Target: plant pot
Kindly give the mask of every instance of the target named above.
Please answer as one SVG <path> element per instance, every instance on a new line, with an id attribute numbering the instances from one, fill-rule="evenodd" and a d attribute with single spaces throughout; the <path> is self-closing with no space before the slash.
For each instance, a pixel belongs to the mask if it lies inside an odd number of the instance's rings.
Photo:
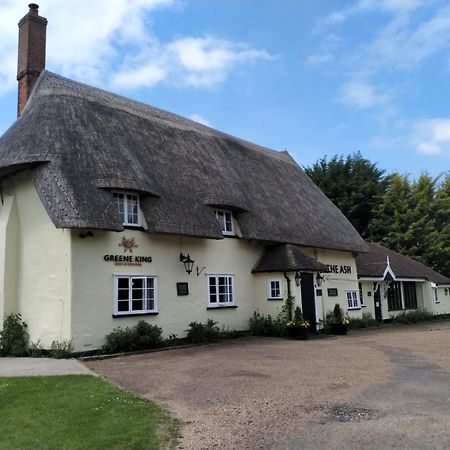
<path id="1" fill-rule="evenodd" d="M 346 335 L 348 330 L 348 325 L 346 324 L 331 324 L 330 326 L 330 330 L 331 334 L 338 335 Z"/>
<path id="2" fill-rule="evenodd" d="M 287 329 L 288 338 L 290 339 L 301 340 L 307 340 L 309 337 L 308 333 L 308 329 L 304 327 L 291 327 Z"/>

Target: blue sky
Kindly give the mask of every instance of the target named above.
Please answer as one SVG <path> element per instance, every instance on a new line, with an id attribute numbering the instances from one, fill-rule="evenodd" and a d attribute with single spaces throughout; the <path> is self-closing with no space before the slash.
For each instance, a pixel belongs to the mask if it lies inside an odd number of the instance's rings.
<path id="1" fill-rule="evenodd" d="M 96 0 L 72 2 L 65 0 L 41 0 L 39 13 L 48 18 L 47 68 L 71 78 L 104 88 L 205 123 L 220 130 L 277 150 L 287 149 L 301 165 L 310 165 L 321 157 L 358 151 L 384 169 L 418 176 L 424 170 L 435 176 L 450 169 L 450 6 L 447 1 L 433 0 L 128 0 Z M 17 22 L 27 11 L 27 2 L 0 0 L 0 134 L 15 121 L 16 93 Z"/>

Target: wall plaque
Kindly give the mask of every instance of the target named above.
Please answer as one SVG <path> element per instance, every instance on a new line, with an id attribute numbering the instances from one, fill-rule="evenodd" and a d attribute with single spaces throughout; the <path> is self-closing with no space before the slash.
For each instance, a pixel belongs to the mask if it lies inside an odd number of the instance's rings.
<path id="1" fill-rule="evenodd" d="M 186 296 L 189 294 L 188 283 L 186 282 L 178 282 L 177 284 L 176 282 L 177 290 L 177 295 L 180 296 Z"/>
<path id="2" fill-rule="evenodd" d="M 322 296 L 322 289 L 316 289 L 316 296 Z"/>
<path id="3" fill-rule="evenodd" d="M 328 288 L 327 291 L 328 296 L 330 297 L 334 297 L 338 296 L 338 289 L 336 288 Z"/>

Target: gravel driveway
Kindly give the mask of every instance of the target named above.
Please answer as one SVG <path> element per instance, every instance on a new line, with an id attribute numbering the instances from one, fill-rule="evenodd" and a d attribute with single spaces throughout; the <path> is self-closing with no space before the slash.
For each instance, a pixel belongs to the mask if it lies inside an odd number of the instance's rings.
<path id="1" fill-rule="evenodd" d="M 450 449 L 450 322 L 443 322 L 416 326 L 385 327 L 380 330 L 354 332 L 348 336 L 299 341 L 270 338 L 253 338 L 206 346 L 88 362 L 89 367 L 123 387 L 158 402 L 182 421 L 182 448 L 225 448 L 368 449 L 392 448 L 417 449 Z"/>

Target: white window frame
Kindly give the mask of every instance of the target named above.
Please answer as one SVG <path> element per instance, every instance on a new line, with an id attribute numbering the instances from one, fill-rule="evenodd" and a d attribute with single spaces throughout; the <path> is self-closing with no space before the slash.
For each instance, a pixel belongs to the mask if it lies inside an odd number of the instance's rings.
<path id="1" fill-rule="evenodd" d="M 215 209 L 217 210 L 214 210 L 216 217 L 216 219 L 221 227 L 222 234 L 225 235 L 233 236 L 235 235 L 234 226 L 234 219 L 233 212 L 229 210 L 219 209 Z M 223 226 L 221 226 L 222 224 L 221 220 L 219 218 L 220 213 L 221 214 L 223 215 Z M 229 223 L 231 227 L 231 229 L 227 229 L 227 223 Z M 229 216 L 229 220 L 227 220 L 227 216 Z"/>
<path id="2" fill-rule="evenodd" d="M 364 291 L 363 293 L 364 285 L 360 282 L 358 283 L 358 287 L 359 303 L 361 308 L 366 307 L 364 300 Z"/>
<path id="3" fill-rule="evenodd" d="M 155 275 L 145 274 L 114 274 L 114 316 L 122 316 L 144 314 L 158 313 L 158 287 L 157 278 Z M 131 291 L 132 287 L 132 279 L 143 279 L 144 281 L 143 285 L 144 295 L 146 295 L 147 289 L 147 280 L 152 278 L 153 282 L 153 309 L 149 309 L 135 310 L 132 309 L 132 299 L 130 294 L 128 299 L 129 305 L 128 311 L 119 311 L 119 299 L 119 295 L 118 280 L 121 278 L 128 278 L 128 290 Z M 143 300 L 145 303 L 148 299 L 145 297 Z"/>
<path id="4" fill-rule="evenodd" d="M 359 309 L 361 308 L 359 298 L 359 294 L 358 290 L 348 290 L 346 291 L 347 309 L 350 310 L 354 310 Z M 352 306 L 351 307 L 349 301 L 351 301 Z M 350 295 L 351 298 L 349 298 L 349 293 Z"/>
<path id="5" fill-rule="evenodd" d="M 139 194 L 134 192 L 120 191 L 112 191 L 114 204 L 117 206 L 117 202 L 115 196 L 116 195 L 123 195 L 123 203 L 124 213 L 123 222 L 122 222 L 124 226 L 135 227 L 140 227 L 142 224 L 140 206 L 140 199 Z M 137 201 L 137 221 L 136 223 L 128 221 L 128 197 L 135 197 Z M 122 214 L 117 210 L 118 214 Z"/>
<path id="6" fill-rule="evenodd" d="M 227 274 L 219 273 L 221 274 L 214 273 L 206 274 L 207 298 L 208 308 L 221 308 L 225 307 L 236 306 L 236 294 L 235 287 L 234 274 Z M 218 281 L 219 277 L 224 277 L 231 278 L 231 293 L 227 292 L 226 294 L 228 298 L 231 294 L 231 301 L 221 302 L 218 301 L 218 297 L 219 293 L 217 287 L 219 286 Z M 211 291 L 210 278 L 215 277 L 215 284 L 216 290 L 215 294 L 217 301 L 215 302 L 211 302 Z"/>
<path id="7" fill-rule="evenodd" d="M 268 287 L 267 285 L 268 290 L 267 295 L 268 295 L 268 299 L 277 299 L 275 300 L 283 299 L 282 292 L 282 286 L 281 279 L 277 278 L 278 279 L 269 279 L 268 282 Z M 279 291 L 279 295 L 274 297 L 273 293 L 274 289 Z M 272 287 L 272 283 L 278 283 L 278 289 Z"/>

